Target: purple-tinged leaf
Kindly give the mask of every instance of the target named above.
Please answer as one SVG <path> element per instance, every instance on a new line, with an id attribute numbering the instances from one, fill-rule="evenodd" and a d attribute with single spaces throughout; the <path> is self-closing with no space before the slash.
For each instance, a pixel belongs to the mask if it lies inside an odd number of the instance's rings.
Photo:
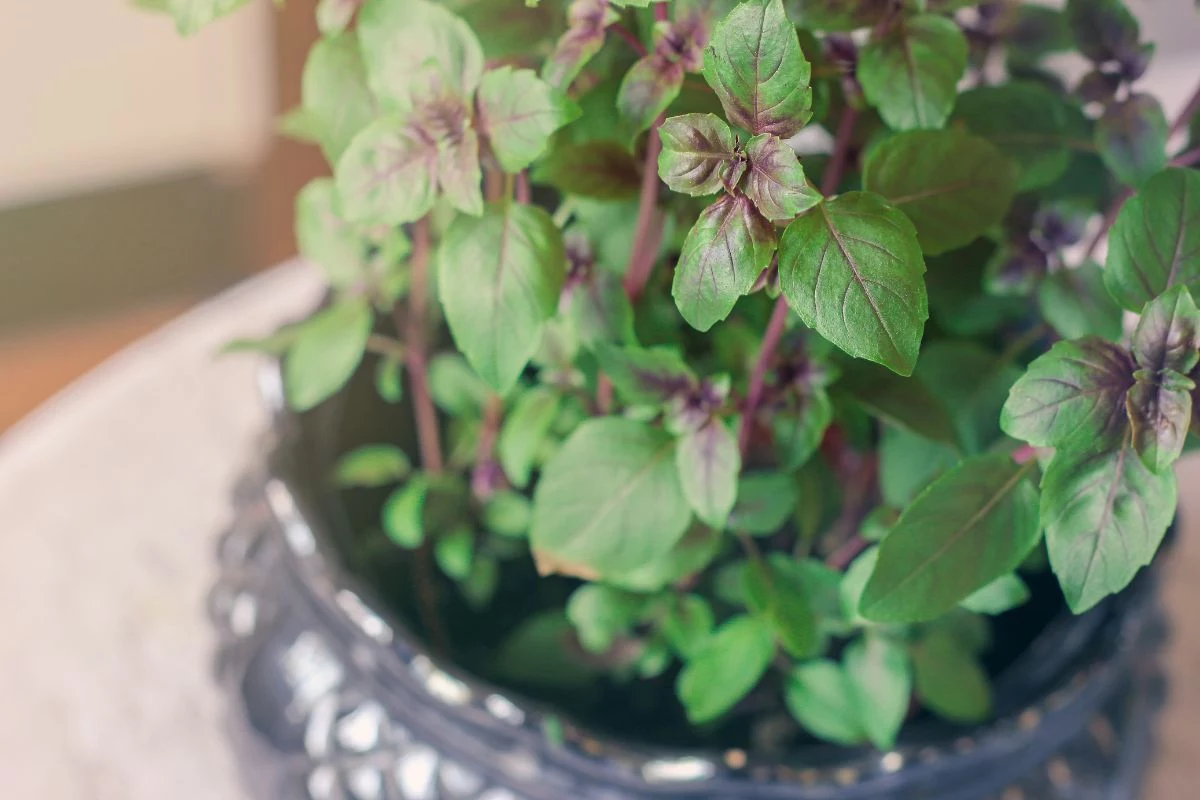
<path id="1" fill-rule="evenodd" d="M 594 349 L 600 366 L 625 402 L 637 405 L 655 405 L 664 403 L 685 393 L 697 385 L 696 376 L 675 350 L 664 347 L 642 348 L 632 346 L 618 347 L 599 342 Z"/>
<path id="2" fill-rule="evenodd" d="M 1190 393 L 1196 386 L 1191 378 L 1168 369 L 1161 374 L 1140 377 L 1127 394 L 1126 408 L 1132 428 L 1133 444 L 1144 464 L 1155 474 L 1168 473 L 1183 451 L 1191 420 L 1192 410 L 1192 397 Z"/>
<path id="3" fill-rule="evenodd" d="M 1128 200 L 1121 209 L 1110 233 L 1105 282 L 1112 296 L 1127 310 L 1140 312 L 1144 305 L 1173 286 L 1184 285 L 1193 293 L 1200 292 L 1200 171 L 1172 168 L 1152 176 L 1134 197 Z"/>
<path id="4" fill-rule="evenodd" d="M 1096 125 L 1095 136 L 1101 158 L 1118 179 L 1130 186 L 1139 186 L 1167 165 L 1166 148 L 1168 125 L 1164 112 L 1156 98 L 1146 94 L 1133 94 L 1124 100 L 1110 105 Z"/>
<path id="5" fill-rule="evenodd" d="M 802 167 L 793 150 L 780 139 L 772 134 L 761 134 L 752 138 L 747 144 L 745 153 L 748 160 L 748 173 L 745 192 L 763 216 L 770 220 L 789 220 L 814 207 L 823 200 L 822 195 L 808 184 Z"/>
<path id="6" fill-rule="evenodd" d="M 680 437 L 676 451 L 676 462 L 684 495 L 699 520 L 717 529 L 724 527 L 735 502 L 741 461 L 736 438 L 721 419 L 712 419 L 705 425 Z"/>
<path id="7" fill-rule="evenodd" d="M 772 409 L 771 423 L 774 447 L 781 469 L 789 471 L 799 469 L 815 454 L 833 417 L 833 405 L 824 389 L 815 388 L 803 394 L 792 392 L 783 408 Z"/>
<path id="8" fill-rule="evenodd" d="M 673 281 L 672 294 L 683 318 L 694 328 L 705 331 L 728 316 L 739 298 L 750 291 L 761 273 L 769 264 L 776 245 L 775 228 L 755 208 L 747 197 L 739 194 L 722 196 L 703 212 L 685 239 Z"/>
<path id="9" fill-rule="evenodd" d="M 1119 442 L 1126 426 L 1125 395 L 1133 385 L 1136 365 L 1127 352 L 1118 346 L 1094 336 L 1076 340 L 1059 342 L 1032 363 L 1026 372 L 1013 386 L 1001 414 L 1001 427 L 1008 435 L 1039 447 L 1094 447 L 1113 446 Z"/>
<path id="10" fill-rule="evenodd" d="M 1133 337 L 1132 347 L 1135 358 L 1139 366 L 1156 374 L 1164 370 L 1171 370 L 1185 374 L 1191 371 L 1200 359 L 1200 314 L 1188 289 L 1183 286 L 1176 286 L 1148 303 L 1143 311 Z"/>
<path id="11" fill-rule="evenodd" d="M 634 63 L 624 77 L 618 90 L 617 109 L 622 118 L 625 134 L 631 140 L 651 126 L 654 122 L 678 96 L 683 83 L 685 71 L 680 63 L 672 61 L 657 53 L 653 53 Z"/>
<path id="12" fill-rule="evenodd" d="M 725 187 L 730 191 L 736 186 L 745 170 L 745 163 L 737 152 L 734 134 L 725 122 L 713 114 L 687 114 L 668 118 L 658 130 L 663 145 L 658 161 L 659 175 L 672 191 L 695 196 L 711 194 Z"/>
<path id="13" fill-rule="evenodd" d="M 812 93 L 810 65 L 801 50 L 795 27 L 787 17 L 781 0 L 747 0 L 734 8 L 717 26 L 705 56 L 703 75 L 718 96 L 730 122 L 755 134 L 768 132 L 786 139 L 799 131 L 811 116 Z"/>
<path id="14" fill-rule="evenodd" d="M 568 29 L 557 42 L 554 51 L 545 63 L 542 73 L 543 79 L 560 90 L 566 90 L 586 64 L 603 47 L 607 27 L 619 18 L 619 13 L 611 8 L 607 0 L 573 0 L 568 10 Z"/>
<path id="15" fill-rule="evenodd" d="M 1113 60 L 1121 60 L 1137 49 L 1140 35 L 1138 22 L 1121 0 L 1068 0 L 1066 7 L 1066 18 L 1077 47 L 1086 58 L 1097 63 Z"/>
<path id="16" fill-rule="evenodd" d="M 343 213 L 348 221 L 372 225 L 396 225 L 417 220 L 426 214 L 433 205 L 437 181 L 439 154 L 436 146 L 408 118 L 387 116 L 374 122 L 357 135 L 346 149 L 336 166 L 336 183 Z"/>
<path id="17" fill-rule="evenodd" d="M 1093 448 L 1059 448 L 1047 469 L 1042 482 L 1041 511 L 1050 563 L 1073 612 L 1082 613 L 1107 596 L 1126 587 L 1140 568 L 1150 563 L 1176 511 L 1177 486 L 1174 474 L 1155 475 L 1134 452 L 1131 432 L 1127 431 L 1116 448 L 1097 450 Z"/>
<path id="18" fill-rule="evenodd" d="M 478 112 L 477 123 L 488 140 L 492 152 L 505 172 L 515 173 L 527 167 L 545 150 L 553 133 L 579 115 L 578 106 L 538 77 L 532 70 L 515 70 L 510 67 L 502 67 L 483 74 L 476 100 Z"/>

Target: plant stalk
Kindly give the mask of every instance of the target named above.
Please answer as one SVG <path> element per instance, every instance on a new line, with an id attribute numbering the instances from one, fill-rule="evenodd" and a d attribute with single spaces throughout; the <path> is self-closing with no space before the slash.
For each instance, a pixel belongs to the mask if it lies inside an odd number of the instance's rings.
<path id="1" fill-rule="evenodd" d="M 425 471 L 437 475 L 445 470 L 437 416 L 429 387 L 426 336 L 429 267 L 431 246 L 428 219 L 421 219 L 412 226 L 411 284 L 408 296 L 407 313 L 397 320 L 397 327 L 404 331 L 407 370 L 411 387 L 421 464 Z M 448 653 L 448 638 L 437 612 L 438 604 L 437 589 L 433 579 L 433 556 L 429 539 L 418 549 L 415 578 L 420 616 L 435 648 Z"/>
<path id="2" fill-rule="evenodd" d="M 786 298 L 781 295 L 776 302 L 752 373 L 738 439 L 743 458 L 747 455 L 756 415 L 764 393 L 766 375 L 785 330 L 789 312 Z M 843 111 L 837 128 L 833 151 L 822 181 L 821 192 L 827 197 L 835 192 L 846 170 L 851 139 L 858 116 L 858 111 L 848 104 Z"/>
<path id="3" fill-rule="evenodd" d="M 503 399 L 494 393 L 489 396 L 484 409 L 484 414 L 480 436 L 476 451 L 476 460 L 472 475 L 472 492 L 479 501 L 486 501 L 496 489 L 496 480 L 498 468 L 495 458 L 495 448 L 503 418 Z"/>
<path id="4" fill-rule="evenodd" d="M 647 144 L 642 183 L 639 200 L 639 211 L 629 263 L 624 282 L 626 292 L 632 302 L 636 302 L 644 290 L 652 270 L 660 241 L 661 230 L 655 230 L 654 222 L 656 214 L 659 185 L 657 164 L 662 145 L 658 129 L 663 120 L 661 116 L 651 128 Z"/>

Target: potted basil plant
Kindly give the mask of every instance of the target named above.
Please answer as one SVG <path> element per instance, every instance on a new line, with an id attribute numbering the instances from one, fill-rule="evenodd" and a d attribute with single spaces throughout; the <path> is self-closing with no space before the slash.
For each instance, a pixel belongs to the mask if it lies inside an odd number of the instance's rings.
<path id="1" fill-rule="evenodd" d="M 1140 82 L 1155 52 L 1122 0 L 1069 0 L 1063 11 L 1021 2 L 701 0 L 320 0 L 314 9 L 322 32 L 303 73 L 303 105 L 283 118 L 286 132 L 319 145 L 333 169 L 297 197 L 297 244 L 330 286 L 324 305 L 252 347 L 271 353 L 281 398 L 268 460 L 241 487 L 239 521 L 221 548 L 225 574 L 211 601 L 223 631 L 222 674 L 253 737 L 243 740 L 249 775 L 270 797 L 357 798 L 1062 798 L 1135 796 L 1158 694 L 1153 563 L 1176 514 L 1175 464 L 1196 428 L 1200 188 L 1195 122 L 1200 93 L 1172 121 Z M 246 0 L 149 0 L 189 34 Z M 1066 80 L 1046 59 L 1068 52 L 1091 63 L 1081 80 Z"/>

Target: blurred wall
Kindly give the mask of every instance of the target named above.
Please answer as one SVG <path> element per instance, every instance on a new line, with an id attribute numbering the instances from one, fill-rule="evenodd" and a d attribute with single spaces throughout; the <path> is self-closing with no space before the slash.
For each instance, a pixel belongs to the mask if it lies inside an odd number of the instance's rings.
<path id="1" fill-rule="evenodd" d="M 263 154 L 271 138 L 274 97 L 271 5 L 259 2 L 187 40 L 180 40 L 167 16 L 136 10 L 128 0 L 8 0 L 0 38 L 0 208 L 170 173 L 252 166 Z"/>

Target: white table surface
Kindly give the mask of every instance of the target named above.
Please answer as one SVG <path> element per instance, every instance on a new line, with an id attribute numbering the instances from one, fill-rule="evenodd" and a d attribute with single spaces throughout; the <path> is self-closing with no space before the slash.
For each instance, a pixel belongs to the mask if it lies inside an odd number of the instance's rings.
<path id="1" fill-rule="evenodd" d="M 0 439 L 0 797 L 27 800 L 240 800 L 243 796 L 223 728 L 224 700 L 209 679 L 213 638 L 204 615 L 204 594 L 214 578 L 214 543 L 230 515 L 229 492 L 244 466 L 259 455 L 253 449 L 267 419 L 257 395 L 253 357 L 215 355 L 223 343 L 237 336 L 262 333 L 314 303 L 322 291 L 313 272 L 293 263 L 252 280 L 189 313 L 103 364 Z M 1172 697 L 1162 724 L 1160 758 L 1145 797 L 1155 800 L 1193 799 L 1200 774 L 1200 578 L 1200 531 L 1190 530 L 1171 563 L 1166 595 L 1177 626 L 1171 650 Z M 1200 461 L 1185 465 L 1180 497 L 1190 520 L 1200 519 Z"/>

